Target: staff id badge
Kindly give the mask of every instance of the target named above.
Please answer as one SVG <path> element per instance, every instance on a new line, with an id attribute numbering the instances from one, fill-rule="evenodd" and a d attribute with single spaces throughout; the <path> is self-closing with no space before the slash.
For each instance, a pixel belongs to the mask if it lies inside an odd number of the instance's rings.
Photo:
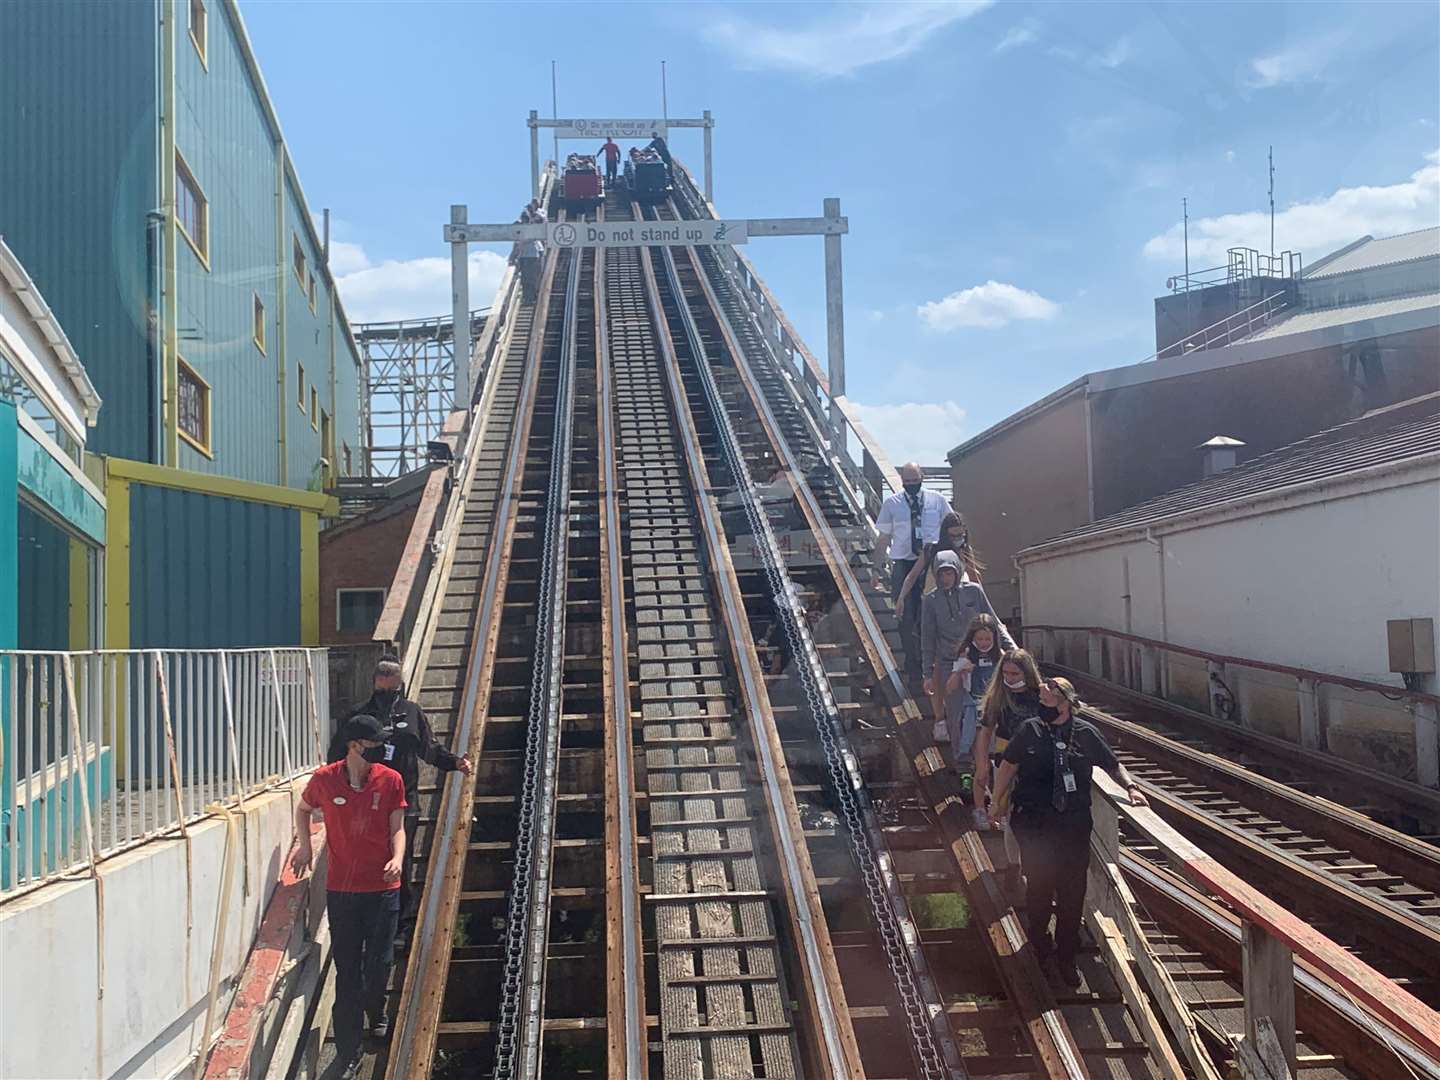
<path id="1" fill-rule="evenodd" d="M 1076 778 L 1072 771 L 1066 770 L 1062 776 L 1062 781 L 1065 793 L 1075 793 L 1077 789 Z"/>

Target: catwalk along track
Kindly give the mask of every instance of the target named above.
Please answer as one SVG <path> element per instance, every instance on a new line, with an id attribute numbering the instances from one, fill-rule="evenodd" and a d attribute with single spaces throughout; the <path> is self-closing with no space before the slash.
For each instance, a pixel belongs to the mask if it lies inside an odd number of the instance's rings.
<path id="1" fill-rule="evenodd" d="M 365 1065 L 372 1076 L 891 1077 L 1179 1075 L 1173 1053 L 1154 1047 L 1154 1022 L 1091 945 L 1081 957 L 1082 989 L 1057 992 L 1041 972 L 952 774 L 893 663 L 898 637 L 888 603 L 858 555 L 874 544 L 862 497 L 835 456 L 802 384 L 770 348 L 715 249 L 617 248 L 550 250 L 536 296 L 520 301 L 511 278 L 475 352 L 482 360 L 466 440 L 437 529 L 437 558 L 417 592 L 403 647 L 406 671 L 441 736 L 476 760 L 473 781 L 423 789 L 417 865 L 425 883 L 418 922 L 397 968 L 391 1042 Z M 681 172 L 674 200 L 644 208 L 613 192 L 592 214 L 621 219 L 709 216 L 712 212 Z"/>

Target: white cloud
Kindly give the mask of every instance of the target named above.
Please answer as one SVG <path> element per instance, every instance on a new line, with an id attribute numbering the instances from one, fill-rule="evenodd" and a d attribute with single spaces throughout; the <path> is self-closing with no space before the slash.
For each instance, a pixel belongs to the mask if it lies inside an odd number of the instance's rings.
<path id="1" fill-rule="evenodd" d="M 1252 88 L 1263 89 L 1281 85 L 1311 81 L 1319 78 L 1331 60 L 1342 48 L 1345 39 L 1339 34 L 1330 34 L 1307 39 L 1270 54 L 1254 58 L 1250 63 L 1251 75 L 1249 84 Z"/>
<path id="2" fill-rule="evenodd" d="M 1224 160 L 1228 163 L 1233 163 L 1236 158 L 1236 152 L 1232 149 L 1227 149 L 1224 153 Z"/>
<path id="3" fill-rule="evenodd" d="M 1290 206 L 1276 213 L 1275 232 L 1277 247 L 1301 252 L 1309 263 L 1365 235 L 1382 237 L 1434 226 L 1440 221 L 1440 151 L 1426 155 L 1429 164 L 1414 172 L 1408 180 L 1389 185 L 1341 188 L 1326 196 Z M 1223 263 L 1229 247 L 1248 247 L 1268 250 L 1270 221 L 1267 209 L 1190 220 L 1189 239 L 1191 261 Z M 1144 254 L 1153 259 L 1177 260 L 1183 256 L 1183 225 L 1179 223 L 1145 243 Z"/>
<path id="4" fill-rule="evenodd" d="M 938 402 L 910 402 L 882 405 L 870 405 L 854 402 L 861 421 L 874 436 L 895 465 L 913 460 L 925 465 L 940 465 L 945 462 L 947 452 L 963 440 L 966 410 L 952 399 Z"/>
<path id="5" fill-rule="evenodd" d="M 1032 44 L 1038 40 L 1038 25 L 1032 20 L 1028 20 L 1011 28 L 1001 40 L 993 47 L 992 52 L 998 54 L 1023 46 Z"/>
<path id="6" fill-rule="evenodd" d="M 331 263 L 348 317 L 354 323 L 428 318 L 451 314 L 451 260 L 443 257 L 423 257 L 406 260 L 385 260 L 377 264 L 371 262 L 360 244 L 332 241 Z M 492 251 L 480 250 L 469 253 L 469 279 L 471 308 L 476 309 L 488 306 L 498 287 L 507 265 L 504 257 Z"/>
<path id="7" fill-rule="evenodd" d="M 1124 64 L 1132 55 L 1132 46 L 1128 36 L 1122 36 L 1106 51 L 1096 56 L 1096 62 L 1102 67 L 1109 69 L 1115 69 Z"/>
<path id="8" fill-rule="evenodd" d="M 869 65 L 897 59 L 917 50 L 935 33 L 988 7 L 993 0 L 961 0 L 957 2 L 918 2 L 864 3 L 841 7 L 836 13 L 797 27 L 767 25 L 742 16 L 727 16 L 711 22 L 703 31 L 708 41 L 732 53 L 743 67 L 755 69 L 774 69 L 824 78 L 849 75 Z"/>
<path id="9" fill-rule="evenodd" d="M 940 300 L 927 302 L 918 306 L 916 312 L 931 330 L 947 332 L 963 327 L 999 328 L 1014 320 L 1049 320 L 1058 313 L 1059 305 L 1035 292 L 989 279 L 985 284 L 952 293 Z"/>

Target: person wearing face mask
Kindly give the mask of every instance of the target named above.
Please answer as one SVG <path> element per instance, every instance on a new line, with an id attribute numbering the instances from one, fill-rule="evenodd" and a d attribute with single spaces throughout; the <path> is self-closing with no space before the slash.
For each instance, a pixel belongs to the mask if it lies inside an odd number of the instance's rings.
<path id="1" fill-rule="evenodd" d="M 960 559 L 963 580 L 979 583 L 985 567 L 970 544 L 968 529 L 961 514 L 952 510 L 942 518 L 939 537 L 936 542 L 925 544 L 921 556 L 911 569 L 901 589 L 901 598 L 897 603 L 897 617 L 900 617 L 905 598 L 918 588 L 923 593 L 927 584 L 933 587 L 933 578 L 927 583 L 926 576 L 933 571 L 935 556 L 942 551 L 954 552 Z"/>
<path id="2" fill-rule="evenodd" d="M 932 716 L 938 719 L 946 716 L 946 686 L 973 620 L 977 615 L 986 614 L 993 620 L 993 630 L 1004 649 L 1013 648 L 1015 644 L 1004 625 L 996 616 L 981 586 L 964 578 L 959 557 L 954 552 L 940 551 L 935 558 L 936 588 L 924 596 L 921 607 L 921 662 L 924 675 L 923 690 L 931 698 Z"/>
<path id="3" fill-rule="evenodd" d="M 370 1017 L 372 1035 L 382 1039 L 389 1033 L 384 1007 L 399 912 L 399 893 L 406 850 L 404 819 L 407 798 L 399 773 L 370 759 L 383 744 L 386 732 L 372 715 L 350 717 L 337 734 L 346 748 L 342 759 L 316 768 L 295 808 L 296 849 L 290 864 L 298 876 L 312 864 L 311 817 L 317 809 L 324 815 L 328 851 L 327 907 L 335 972 L 335 993 L 332 1021 L 342 1079 L 356 1076 L 365 1017 Z"/>
<path id="4" fill-rule="evenodd" d="M 473 768 L 468 757 L 455 754 L 434 739 L 427 717 L 419 705 L 403 697 L 403 674 L 400 662 L 393 654 L 385 654 L 376 665 L 372 696 L 356 712 L 377 718 L 384 732 L 379 744 L 367 752 L 367 759 L 385 764 L 399 773 L 402 779 L 408 806 L 404 823 L 407 840 L 404 872 L 401 880 L 400 921 L 404 923 L 411 918 L 414 892 L 411 882 L 415 840 L 420 814 L 417 796 L 420 762 L 424 761 L 442 772 L 458 771 L 469 776 Z M 346 748 L 338 738 L 331 745 L 327 759 L 333 762 L 345 757 Z"/>
<path id="5" fill-rule="evenodd" d="M 960 774 L 962 793 L 969 795 L 973 790 L 972 749 L 976 734 L 978 705 L 993 679 L 1002 655 L 997 620 L 984 612 L 973 618 L 944 688 L 947 732 L 956 769 Z"/>
<path id="6" fill-rule="evenodd" d="M 999 755 L 1024 721 L 1038 714 L 1038 697 L 1041 681 L 1038 666 L 1029 652 L 1022 648 L 1012 648 L 1002 654 L 998 672 L 987 688 L 978 708 L 978 726 L 973 747 L 974 763 L 973 802 L 979 818 L 984 814 L 994 765 L 998 767 Z"/>
<path id="7" fill-rule="evenodd" d="M 912 572 L 923 555 L 927 544 L 935 544 L 940 538 L 941 521 L 952 511 L 949 502 L 940 494 L 923 488 L 921 467 L 913 461 L 899 468 L 902 490 L 891 495 L 884 501 L 875 520 L 878 536 L 873 565 L 883 574 L 888 561 L 890 577 L 891 600 L 895 603 L 906 673 L 912 682 L 920 678 L 922 671 L 919 630 L 923 576 L 912 576 Z"/>
<path id="8" fill-rule="evenodd" d="M 1074 714 L 1081 703 L 1072 683 L 1062 677 L 1043 681 L 1038 697 L 1038 716 L 1026 721 L 1006 746 L 996 781 L 991 817 L 996 824 L 1002 818 L 1014 782 L 1012 827 L 1019 846 L 1026 879 L 1025 902 L 1029 937 L 1042 961 L 1052 959 L 1060 979 L 1067 987 L 1076 988 L 1082 983 L 1075 964 L 1087 879 L 1092 821 L 1090 795 L 1092 768 L 1101 767 L 1126 788 L 1132 806 L 1146 806 L 1146 797 L 1093 724 Z M 1056 918 L 1053 941 L 1049 932 L 1052 909 Z"/>

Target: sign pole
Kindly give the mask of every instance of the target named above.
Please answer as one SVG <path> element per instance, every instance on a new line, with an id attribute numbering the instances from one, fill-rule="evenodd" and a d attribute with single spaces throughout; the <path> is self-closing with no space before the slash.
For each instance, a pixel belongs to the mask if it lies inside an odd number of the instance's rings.
<path id="1" fill-rule="evenodd" d="M 712 140 L 713 122 L 711 110 L 704 110 L 703 118 L 705 122 L 703 131 L 704 153 L 704 190 L 706 199 L 713 204 Z"/>
<path id="2" fill-rule="evenodd" d="M 470 376 L 471 330 L 469 318 L 468 245 L 466 240 L 452 241 L 452 294 L 454 394 L 454 407 L 468 412 L 470 405 Z M 464 228 L 468 220 L 468 210 L 466 204 L 451 205 L 451 225 Z"/>
<path id="3" fill-rule="evenodd" d="M 530 146 L 532 189 L 532 198 L 538 198 L 540 186 L 539 136 L 538 115 L 537 110 L 530 110 L 529 114 L 528 123 L 530 130 Z"/>
<path id="4" fill-rule="evenodd" d="M 831 422 L 837 432 L 843 431 L 843 418 L 835 399 L 845 394 L 843 299 L 841 236 L 837 233 L 827 233 L 824 238 L 828 373 L 831 404 Z M 824 198 L 824 217 L 828 220 L 838 220 L 841 216 L 839 198 Z"/>

